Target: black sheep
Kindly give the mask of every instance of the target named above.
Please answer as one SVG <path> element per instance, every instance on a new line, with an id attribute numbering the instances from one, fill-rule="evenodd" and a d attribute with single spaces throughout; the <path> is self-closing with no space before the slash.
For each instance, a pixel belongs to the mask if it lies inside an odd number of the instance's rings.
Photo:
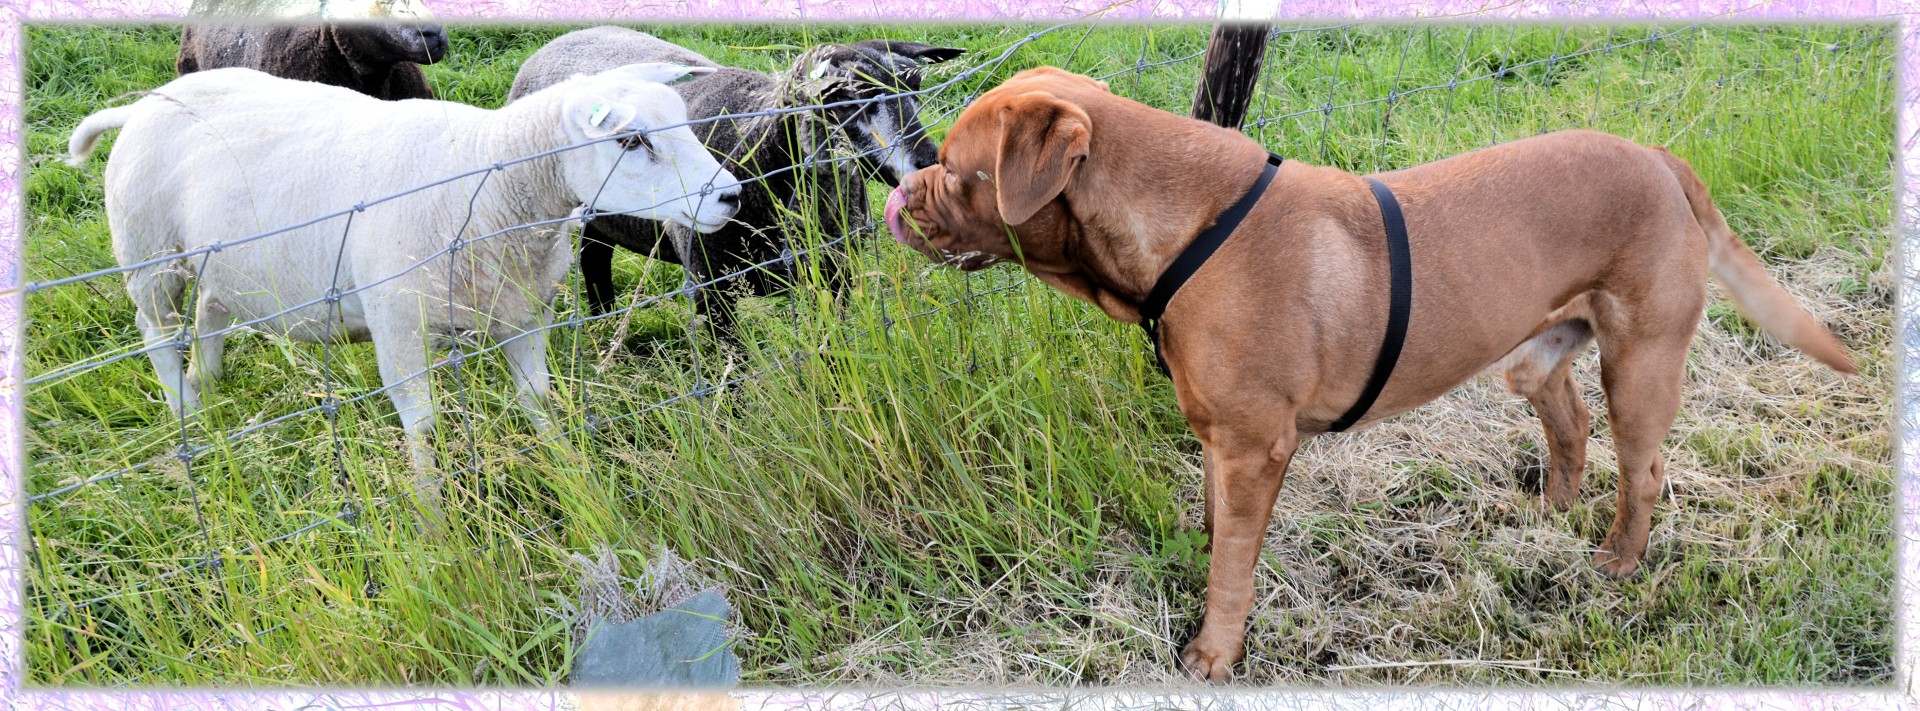
<path id="1" fill-rule="evenodd" d="M 614 245 L 683 265 L 694 283 L 708 282 L 808 246 L 797 233 L 809 221 L 823 232 L 818 242 L 831 242 L 867 223 L 866 179 L 873 176 L 890 184 L 935 161 L 936 148 L 919 120 L 917 96 L 892 96 L 861 104 L 698 123 L 691 128 L 743 185 L 741 208 L 732 223 L 708 235 L 619 215 L 598 216 L 588 223 L 581 240 L 581 269 L 592 311 L 604 314 L 616 298 L 610 268 Z M 848 45 L 822 44 L 800 54 L 788 70 L 776 76 L 720 65 L 693 51 L 632 29 L 604 26 L 572 32 L 550 42 L 524 61 L 510 91 L 510 100 L 580 74 L 638 62 L 667 62 L 718 68 L 714 73 L 674 85 L 687 104 L 689 120 L 750 114 L 918 91 L 920 64 L 950 60 L 964 50 L 901 41 L 867 40 Z M 816 267 L 826 286 L 839 287 L 843 246 L 699 290 L 695 306 L 718 336 L 733 337 L 732 299 L 724 293 L 738 285 L 757 295 L 773 294 Z"/>
<path id="2" fill-rule="evenodd" d="M 359 22 L 338 22 L 321 24 L 223 25 L 186 25 L 176 66 L 180 74 L 225 67 L 246 67 L 284 78 L 311 81 L 345 87 L 381 99 L 435 98 L 419 65 L 435 63 L 444 57 L 448 47 L 447 35 L 438 24 Z"/>

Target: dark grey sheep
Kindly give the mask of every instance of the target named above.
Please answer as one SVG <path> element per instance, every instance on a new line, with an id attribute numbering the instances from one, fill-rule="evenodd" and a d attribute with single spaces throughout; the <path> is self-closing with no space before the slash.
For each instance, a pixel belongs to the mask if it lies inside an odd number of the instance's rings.
<path id="1" fill-rule="evenodd" d="M 225 67 L 247 67 L 280 77 L 343 86 L 380 99 L 435 98 L 419 65 L 435 63 L 444 57 L 448 47 L 447 35 L 438 24 L 417 23 L 338 22 L 321 24 L 227 25 L 186 25 L 176 66 L 178 74 Z"/>
<path id="2" fill-rule="evenodd" d="M 581 244 L 581 269 L 592 311 L 603 314 L 616 298 L 610 267 L 614 245 L 685 266 L 693 283 L 703 283 L 808 247 L 833 241 L 868 221 L 867 177 L 895 184 L 905 175 L 935 162 L 937 148 L 926 138 L 915 97 L 892 97 L 858 105 L 698 123 L 693 130 L 729 171 L 743 181 L 742 204 L 732 224 L 707 235 L 619 215 L 598 216 L 586 225 Z M 690 120 L 877 97 L 920 88 L 919 65 L 951 59 L 964 51 L 910 42 L 867 40 L 850 45 L 822 44 L 800 54 L 786 72 L 776 76 L 722 66 L 688 49 L 624 27 L 604 26 L 569 33 L 545 45 L 522 64 L 509 95 L 509 101 L 575 75 L 635 62 L 669 62 L 717 68 L 715 73 L 674 85 L 687 103 Z M 841 250 L 823 250 L 806 260 L 790 260 L 779 268 L 755 270 L 722 286 L 739 285 L 755 295 L 773 294 L 816 268 L 824 284 L 838 289 L 843 279 Z M 718 336 L 733 336 L 732 302 L 723 288 L 700 289 L 695 306 Z M 813 221 L 823 233 L 816 239 L 804 239 L 801 220 Z"/>

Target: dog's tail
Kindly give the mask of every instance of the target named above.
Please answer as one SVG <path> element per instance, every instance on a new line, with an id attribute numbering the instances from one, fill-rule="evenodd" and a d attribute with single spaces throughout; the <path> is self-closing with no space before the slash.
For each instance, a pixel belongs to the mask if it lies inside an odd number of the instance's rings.
<path id="1" fill-rule="evenodd" d="M 1829 330 L 1793 299 L 1769 274 L 1759 259 L 1731 230 L 1709 196 L 1707 188 L 1687 162 L 1658 147 L 1652 147 L 1663 159 L 1678 179 L 1690 204 L 1696 220 L 1708 238 L 1710 271 L 1727 289 L 1735 306 L 1751 321 L 1789 345 L 1842 373 L 1851 374 L 1856 372 L 1849 353 Z"/>
<path id="2" fill-rule="evenodd" d="M 107 109 L 94 113 L 83 120 L 70 137 L 69 146 L 69 157 L 66 162 L 73 167 L 82 167 L 101 134 L 108 130 L 119 128 L 126 124 L 138 106 L 137 103 Z"/>

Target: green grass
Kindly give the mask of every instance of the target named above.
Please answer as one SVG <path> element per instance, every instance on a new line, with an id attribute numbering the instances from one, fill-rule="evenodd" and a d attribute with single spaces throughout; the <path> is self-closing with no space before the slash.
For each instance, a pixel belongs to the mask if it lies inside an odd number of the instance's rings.
<path id="1" fill-rule="evenodd" d="M 141 357 L 33 388 L 27 398 L 30 495 L 146 461 L 149 467 L 30 507 L 27 655 L 32 684 L 540 684 L 566 681 L 569 620 L 556 614 L 581 585 L 568 557 L 608 547 L 635 574 L 665 545 L 723 586 L 750 634 L 737 645 L 748 684 L 1156 683 L 1174 679 L 1174 657 L 1203 610 L 1196 445 L 1136 331 L 1004 268 L 969 276 L 938 270 L 879 235 L 855 237 L 856 279 L 837 307 L 816 290 L 749 303 L 741 351 L 691 346 L 684 299 L 551 336 L 558 422 L 641 413 L 543 445 L 516 410 L 499 358 L 436 376 L 442 462 L 450 469 L 474 454 L 485 466 L 445 484 L 452 531 L 422 534 L 406 498 L 410 477 L 390 403 L 379 396 L 326 417 L 300 417 L 182 463 L 169 458 L 184 436 Z M 1364 172 L 1408 165 L 1555 128 L 1585 125 L 1668 147 L 1693 163 L 1734 227 L 1858 354 L 1864 375 L 1844 380 L 1764 339 L 1722 304 L 1710 310 L 1692 358 L 1685 406 L 1666 448 L 1673 487 L 1658 510 L 1647 572 L 1624 584 L 1600 579 L 1584 562 L 1613 516 L 1614 472 L 1590 355 L 1579 369 L 1597 420 L 1583 505 L 1554 514 L 1523 483 L 1545 457 L 1538 425 L 1519 398 L 1484 380 L 1368 433 L 1311 442 L 1296 460 L 1268 537 L 1244 672 L 1251 683 L 1734 684 L 1883 683 L 1892 677 L 1892 579 L 1888 223 L 1891 207 L 1891 44 L 1887 28 L 1729 26 L 1560 59 L 1680 27 L 1449 26 L 1307 30 L 1274 39 L 1253 117 L 1282 117 L 1248 131 L 1287 157 Z M 81 170 L 57 162 L 77 121 L 121 94 L 170 80 L 177 28 L 38 26 L 28 28 L 26 279 L 47 280 L 113 266 L 100 188 L 108 144 Z M 1022 68 L 1048 63 L 1110 78 L 1114 91 L 1183 114 L 1198 72 L 1197 59 L 1127 70 L 1200 52 L 1207 27 L 1121 25 L 1053 31 L 927 104 L 939 136 L 967 98 Z M 1039 28 L 1003 26 L 876 27 L 682 25 L 653 30 L 726 64 L 775 70 L 809 44 L 882 35 L 969 48 L 930 82 L 986 62 Z M 185 436 L 195 443 L 320 402 L 322 348 L 263 336 L 233 339 L 227 374 Z M 118 276 L 38 292 L 29 298 L 25 367 L 30 376 L 139 346 Z M 427 70 L 442 98 L 498 107 L 521 60 L 562 28 L 454 27 L 450 59 Z M 380 386 L 370 345 L 335 348 L 333 381 L 348 396 Z M 658 294 L 681 284 L 679 269 L 623 253 L 615 264 L 621 283 Z M 764 376 L 648 411 L 655 401 L 766 369 Z M 916 318 L 906 316 L 997 288 L 1002 291 Z M 576 294 L 563 288 L 559 320 L 575 315 Z M 218 551 L 221 565 L 170 575 Z"/>

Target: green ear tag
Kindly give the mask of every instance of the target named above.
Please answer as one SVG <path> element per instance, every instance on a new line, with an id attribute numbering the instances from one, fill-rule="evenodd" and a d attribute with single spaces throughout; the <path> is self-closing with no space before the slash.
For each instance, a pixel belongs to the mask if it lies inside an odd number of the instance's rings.
<path id="1" fill-rule="evenodd" d="M 610 111 L 610 106 L 603 104 L 595 104 L 590 117 L 590 125 L 598 127 L 603 123 Z"/>
<path id="2" fill-rule="evenodd" d="M 815 65 L 809 76 L 812 79 L 820 79 L 830 68 L 828 64 L 824 62 L 822 62 Z"/>

